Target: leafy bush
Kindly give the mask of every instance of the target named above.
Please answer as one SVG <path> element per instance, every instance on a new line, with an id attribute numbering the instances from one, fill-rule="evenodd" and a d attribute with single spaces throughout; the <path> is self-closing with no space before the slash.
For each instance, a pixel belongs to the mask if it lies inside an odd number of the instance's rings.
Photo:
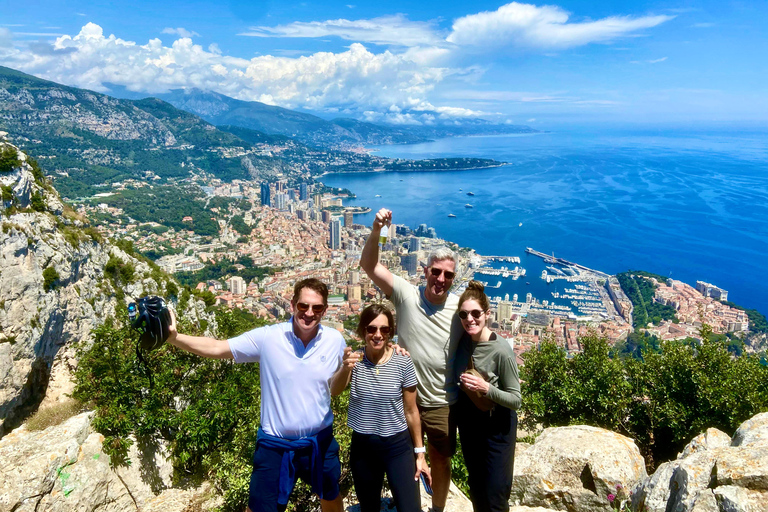
<path id="1" fill-rule="evenodd" d="M 45 292 L 52 290 L 55 286 L 57 282 L 60 278 L 60 276 L 54 267 L 51 266 L 44 269 L 42 273 L 43 279 L 44 280 L 43 284 Z"/>
<path id="2" fill-rule="evenodd" d="M 46 211 L 46 204 L 42 194 L 39 192 L 35 192 L 31 194 L 30 205 L 33 210 L 38 212 L 42 212 Z"/>
<path id="3" fill-rule="evenodd" d="M 701 334 L 705 341 L 662 342 L 659 353 L 649 350 L 642 352 L 642 359 L 610 359 L 608 343 L 594 334 L 580 339 L 585 351 L 567 360 L 565 351 L 551 342 L 543 342 L 538 349 L 527 352 L 521 374 L 525 426 L 532 430 L 538 423 L 545 427 L 575 424 L 588 424 L 619 432 L 635 439 L 651 469 L 663 461 L 673 459 L 691 438 L 711 426 L 732 434 L 741 422 L 762 411 L 768 411 L 768 367 L 762 365 L 757 357 L 746 356 L 734 358 L 723 341 L 712 335 L 711 329 L 705 326 Z"/>
<path id="4" fill-rule="evenodd" d="M 18 157 L 18 153 L 16 149 L 10 146 L 4 146 L 0 151 L 0 173 L 7 173 L 13 171 L 13 169 L 19 167 L 21 163 Z"/>

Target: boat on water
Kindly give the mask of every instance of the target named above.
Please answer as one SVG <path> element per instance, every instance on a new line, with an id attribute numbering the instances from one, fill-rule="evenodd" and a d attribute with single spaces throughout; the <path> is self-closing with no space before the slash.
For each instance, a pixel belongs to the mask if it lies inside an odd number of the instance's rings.
<path id="1" fill-rule="evenodd" d="M 457 216 L 453 214 L 448 214 L 448 217 L 450 218 L 454 218 Z"/>
<path id="2" fill-rule="evenodd" d="M 519 227 L 522 227 L 523 223 L 521 221 L 519 224 Z"/>
<path id="3" fill-rule="evenodd" d="M 468 203 L 464 205 L 466 209 L 467 208 L 473 208 L 473 205 L 472 205 Z"/>
<path id="4" fill-rule="evenodd" d="M 373 197 L 378 198 L 382 197 L 381 196 L 380 194 L 377 194 Z"/>
<path id="5" fill-rule="evenodd" d="M 469 196 L 473 196 L 475 195 L 474 193 L 470 191 L 471 192 L 467 192 L 468 197 Z"/>

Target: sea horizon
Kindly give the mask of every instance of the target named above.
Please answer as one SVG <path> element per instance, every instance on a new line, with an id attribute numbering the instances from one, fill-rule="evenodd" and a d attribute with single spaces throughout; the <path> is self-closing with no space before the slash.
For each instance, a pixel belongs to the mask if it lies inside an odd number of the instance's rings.
<path id="1" fill-rule="evenodd" d="M 646 270 L 694 285 L 698 279 L 729 290 L 729 300 L 742 306 L 768 312 L 767 287 L 754 277 L 768 275 L 768 264 L 760 258 L 768 244 L 768 141 L 761 130 L 723 132 L 634 130 L 588 130 L 581 128 L 577 130 L 443 139 L 421 144 L 372 147 L 380 156 L 411 159 L 457 157 L 491 158 L 510 163 L 500 167 L 479 170 L 414 172 L 348 173 L 325 175 L 321 180 L 327 185 L 347 188 L 358 196 L 344 201 L 344 205 L 370 206 L 372 212 L 355 216 L 356 223 L 369 224 L 379 207 L 393 209 L 393 222 L 414 228 L 423 223 L 435 228 L 439 237 L 486 255 L 524 256 L 526 246 L 611 274 L 629 270 Z"/>

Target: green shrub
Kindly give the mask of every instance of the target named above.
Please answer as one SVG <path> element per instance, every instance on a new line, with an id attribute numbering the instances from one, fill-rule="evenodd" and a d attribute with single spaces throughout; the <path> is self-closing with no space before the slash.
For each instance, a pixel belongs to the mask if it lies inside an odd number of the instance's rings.
<path id="1" fill-rule="evenodd" d="M 33 210 L 38 212 L 42 212 L 46 211 L 46 204 L 44 199 L 42 193 L 38 192 L 31 193 L 30 205 Z"/>
<path id="2" fill-rule="evenodd" d="M 54 267 L 50 266 L 43 270 L 42 275 L 44 280 L 43 285 L 46 292 L 51 290 L 55 288 L 57 282 L 60 278 L 60 276 Z"/>
<path id="3" fill-rule="evenodd" d="M 760 412 L 768 411 L 768 368 L 755 356 L 732 357 L 725 342 L 712 334 L 711 330 L 705 325 L 701 333 L 704 342 L 694 340 L 663 342 L 659 351 L 643 351 L 642 358 L 610 359 L 607 342 L 594 334 L 580 339 L 585 351 L 567 360 L 565 351 L 551 342 L 543 342 L 539 348 L 524 354 L 525 364 L 521 370 L 524 422 L 526 428 L 532 429 L 538 424 L 548 427 L 575 424 L 588 424 L 619 432 L 635 439 L 652 470 L 663 461 L 674 459 L 690 439 L 712 426 L 731 434 L 745 420 Z"/>
<path id="4" fill-rule="evenodd" d="M 7 173 L 20 166 L 21 162 L 18 157 L 18 153 L 16 149 L 10 146 L 4 146 L 0 151 L 0 173 Z"/>
<path id="5" fill-rule="evenodd" d="M 96 410 L 92 427 L 105 436 L 103 447 L 113 466 L 130 464 L 127 456 L 132 436 L 166 439 L 170 448 L 170 458 L 179 476 L 210 479 L 224 498 L 223 511 L 243 510 L 247 499 L 252 453 L 260 416 L 259 370 L 257 365 L 236 365 L 232 361 L 204 359 L 167 345 L 146 355 L 154 386 L 151 390 L 148 371 L 137 363 L 135 353 L 138 334 L 128 327 L 124 308 L 116 320 L 94 329 L 91 345 L 80 344 L 73 396 Z M 228 338 L 264 324 L 263 320 L 243 312 L 217 312 L 219 338 Z M 179 317 L 180 330 L 185 333 L 200 334 L 187 320 Z"/>
<path id="6" fill-rule="evenodd" d="M 2 185 L 0 188 L 2 201 L 7 202 L 15 202 L 15 195 L 11 186 L 7 185 Z"/>

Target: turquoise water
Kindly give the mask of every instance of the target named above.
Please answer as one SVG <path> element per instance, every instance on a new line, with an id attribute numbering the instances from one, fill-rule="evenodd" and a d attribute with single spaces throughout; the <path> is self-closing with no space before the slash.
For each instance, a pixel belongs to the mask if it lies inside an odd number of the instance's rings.
<path id="1" fill-rule="evenodd" d="M 347 187 L 359 196 L 348 203 L 393 210 L 394 222 L 414 227 L 423 222 L 436 228 L 438 236 L 476 249 L 479 253 L 523 256 L 527 246 L 609 273 L 641 268 L 693 284 L 700 279 L 728 289 L 731 301 L 768 313 L 768 260 L 768 138 L 765 133 L 573 133 L 558 132 L 516 136 L 456 138 L 409 146 L 386 146 L 377 148 L 382 156 L 409 158 L 468 156 L 488 157 L 510 163 L 500 168 L 473 171 L 336 174 L 323 177 L 326 185 Z M 356 217 L 356 222 L 371 223 L 372 213 Z M 528 281 L 539 280 L 529 269 Z"/>

